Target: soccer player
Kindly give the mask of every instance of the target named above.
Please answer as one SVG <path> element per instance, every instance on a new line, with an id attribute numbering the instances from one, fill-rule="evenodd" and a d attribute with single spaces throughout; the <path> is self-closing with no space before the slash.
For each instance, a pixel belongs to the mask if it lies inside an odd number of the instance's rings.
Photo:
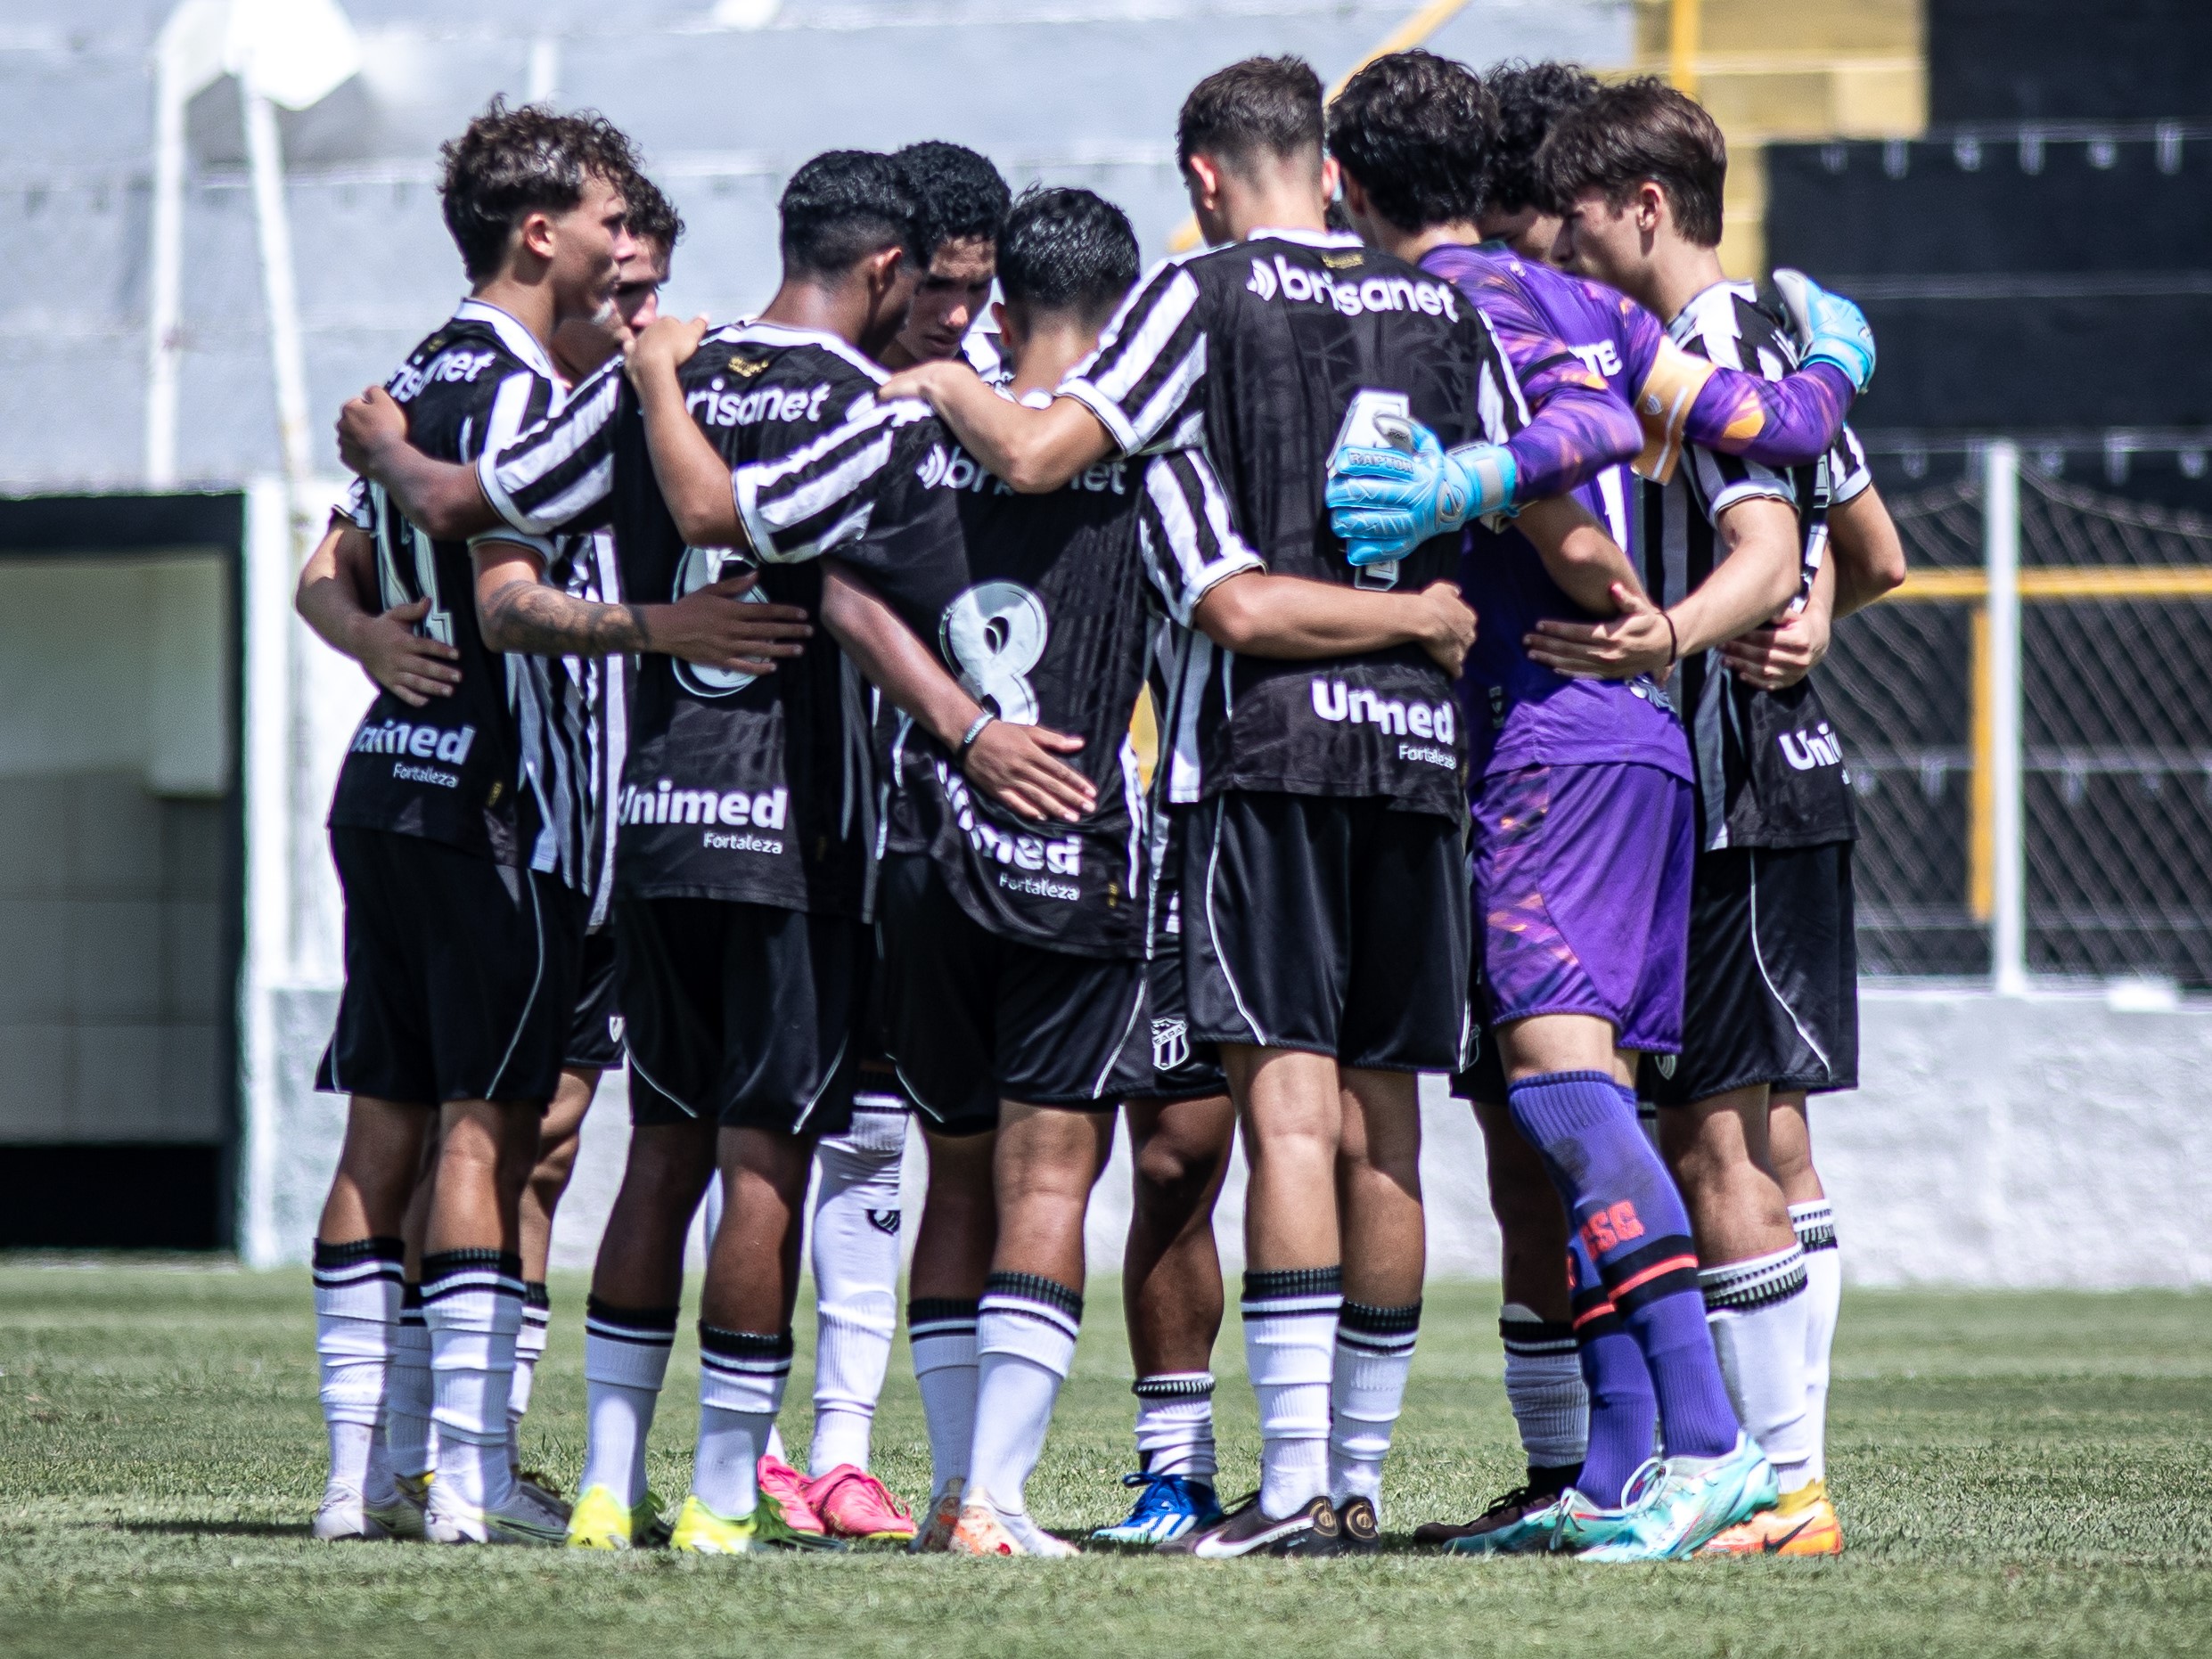
<path id="1" fill-rule="evenodd" d="M 1377 647 L 1418 641 L 1455 662 L 1471 620 L 1446 584 L 1428 594 L 1345 594 L 1339 587 L 1257 574 L 1261 561 L 1225 530 L 1225 501 L 1200 457 L 1185 452 L 1139 468 L 1126 461 L 1098 462 L 1046 494 L 1017 495 L 955 448 L 942 470 L 958 494 L 971 585 L 951 603 L 936 633 L 947 662 L 997 718 L 1076 732 L 1098 805 L 1075 826 L 1039 823 L 978 801 L 925 735 L 901 733 L 881 922 L 888 1036 L 901 1077 L 934 1125 L 930 1199 L 913 1268 L 917 1344 L 946 1341 L 954 1302 L 974 1320 L 979 1377 L 971 1393 L 925 1371 L 933 1448 L 944 1448 L 929 1532 L 917 1546 L 982 1555 L 1072 1555 L 1028 1517 L 1022 1488 L 1041 1451 L 1080 1323 L 1086 1198 L 1110 1150 L 1116 1101 L 1155 1082 L 1144 962 L 1151 871 L 1128 715 L 1143 689 L 1154 618 L 1145 600 L 1146 574 L 1176 615 L 1240 613 L 1254 649 L 1312 650 L 1311 616 L 1369 630 Z M 1087 356 L 1138 274 L 1135 238 L 1121 211 L 1086 191 L 1036 190 L 1015 205 L 1003 240 L 999 319 L 1014 375 L 1005 396 L 1046 404 L 1067 370 Z M 976 1219 L 964 1230 L 947 1225 L 951 1209 Z M 958 1472 L 946 1467 L 964 1441 L 969 1457 Z"/>
<path id="2" fill-rule="evenodd" d="M 900 1266 L 901 1171 L 907 1138 L 908 1105 L 881 1056 L 864 1054 L 851 1128 L 820 1140 L 808 1239 L 817 1303 L 813 1435 L 807 1466 L 817 1481 L 846 1467 L 869 1469 L 873 1418 L 886 1376 L 896 1327 Z M 917 208 L 916 246 L 924 263 L 905 323 L 882 354 L 888 368 L 967 354 L 980 373 L 995 372 L 998 357 L 976 328 L 991 297 L 997 243 L 1012 193 L 989 159 L 963 146 L 933 140 L 911 145 L 893 155 Z M 857 1498 L 865 1488 L 848 1483 Z"/>
<path id="3" fill-rule="evenodd" d="M 1683 1056 L 1648 1079 L 1660 1107 L 1661 1140 L 1690 1206 L 1715 1342 L 1748 1427 L 1774 1461 L 1782 1498 L 1776 1509 L 1717 1540 L 1716 1549 L 1828 1555 L 1840 1549 L 1841 1535 L 1818 1471 L 1809 1404 L 1806 1259 L 1768 1151 L 1772 1092 L 1856 1086 L 1856 1027 L 1849 852 L 1856 828 L 1839 741 L 1810 679 L 1769 691 L 1689 641 L 1681 647 L 1681 704 L 1689 714 L 1697 763 L 1697 838 Z M 1726 150 L 1716 126 L 1694 102 L 1652 81 L 1612 87 L 1561 121 L 1544 152 L 1545 189 L 1563 217 L 1556 250 L 1565 264 L 1621 290 L 1667 321 L 1668 335 L 1687 351 L 1776 378 L 1795 360 L 1792 341 L 1745 284 L 1725 281 L 1716 257 Z M 1801 568 L 1801 601 L 1824 604 L 1830 475 L 1825 461 L 1783 470 L 1692 447 L 1673 482 L 1647 486 L 1646 520 L 1662 527 L 1644 559 L 1654 591 L 1671 612 L 1721 580 L 1749 548 L 1786 547 Z M 1597 630 L 1546 620 L 1531 654 L 1567 672 L 1585 671 Z"/>
<path id="4" fill-rule="evenodd" d="M 1195 1041 L 1219 1043 L 1252 1160 L 1244 1309 L 1249 1360 L 1263 1416 L 1263 1489 L 1251 1503 L 1168 1546 L 1213 1556 L 1371 1547 L 1379 1536 L 1374 1502 L 1418 1324 L 1422 1245 L 1414 1072 L 1454 1066 L 1464 1015 L 1467 900 L 1460 855 L 1465 737 L 1444 672 L 1413 646 L 1289 662 L 1249 656 L 1201 624 L 1181 637 L 1166 764 L 1180 770 L 1171 797 L 1197 805 L 1184 864 L 1183 938 Z M 1114 456 L 1202 447 L 1225 485 L 1231 521 L 1273 570 L 1339 585 L 1421 586 L 1449 570 L 1456 548 L 1440 536 L 1408 560 L 1357 569 L 1328 528 L 1322 494 L 1335 441 L 1415 416 L 1449 442 L 1507 439 L 1517 426 L 1517 391 L 1485 325 L 1447 287 L 1324 228 L 1334 169 L 1323 159 L 1320 83 L 1300 60 L 1249 60 L 1207 78 L 1184 102 L 1178 155 L 1211 252 L 1161 266 L 1122 308 L 1096 353 L 1041 411 L 1008 402 L 952 365 L 922 365 L 886 388 L 926 395 L 987 469 L 1022 491 L 1049 489 Z"/>
<path id="5" fill-rule="evenodd" d="M 512 1480 L 507 1410 L 522 1312 L 520 1205 L 545 1107 L 556 1091 L 586 918 L 574 795 L 553 786 L 572 769 L 574 730 L 546 704 L 542 681 L 508 676 L 478 615 L 469 548 L 422 535 L 372 486 L 356 491 L 350 516 L 373 540 L 380 625 L 406 622 L 452 648 L 452 654 L 412 653 L 420 682 L 381 695 L 360 726 L 340 775 L 329 821 L 347 910 L 347 983 L 317 1086 L 350 1094 L 347 1135 L 315 1246 L 318 1335 L 334 1463 L 315 1531 L 323 1537 L 379 1537 L 422 1530 L 439 1542 L 555 1542 L 563 1519 Z M 424 446 L 458 462 L 513 434 L 558 399 L 549 342 L 561 323 L 601 310 L 632 247 L 621 187 L 635 168 L 627 141 L 604 121 L 494 104 L 444 150 L 443 208 L 471 282 L 471 298 L 410 356 L 390 384 Z M 399 1315 L 403 1223 L 435 1115 L 438 1136 L 422 1269 L 441 1467 L 423 1514 L 374 1462 L 375 1437 Z M 327 601 L 358 601 L 361 588 L 338 563 L 342 530 L 302 575 L 299 609 L 328 636 Z"/>
<path id="6" fill-rule="evenodd" d="M 1679 445 L 1681 434 L 1784 461 L 1815 458 L 1833 436 L 1856 387 L 1825 360 L 1792 382 L 1769 382 L 1689 360 L 1666 341 L 1655 318 L 1622 297 L 1512 254 L 1478 223 L 1503 171 L 1514 189 L 1528 155 L 1501 151 L 1501 131 L 1526 149 L 1541 141 L 1543 109 L 1496 112 L 1489 87 L 1462 65 L 1418 50 L 1382 57 L 1356 74 L 1331 109 L 1330 145 L 1343 169 L 1349 217 L 1369 242 L 1450 279 L 1487 315 L 1519 374 L 1535 418 L 1515 442 L 1528 447 L 1556 429 L 1564 457 L 1547 483 L 1582 476 L 1577 494 L 1623 545 L 1632 544 L 1627 470 L 1573 465 L 1577 428 L 1591 425 L 1585 375 L 1619 413 L 1650 405 L 1652 449 Z M 1512 1124 L 1499 1050 L 1515 1043 L 1503 1033 L 1455 1083 L 1472 1101 L 1485 1132 L 1492 1198 L 1504 1240 L 1506 1386 L 1529 1458 L 1528 1479 L 1468 1526 L 1425 1525 L 1417 1537 L 1468 1550 L 1542 1547 L 1556 1495 L 1575 1481 L 1584 1459 L 1585 1403 L 1565 1281 L 1565 1219 L 1536 1152 Z M 1504 790 L 1528 785 L 1509 775 L 1533 767 L 1556 788 L 1602 775 L 1579 770 L 1591 758 L 1630 759 L 1689 776 L 1677 724 L 1649 707 L 1609 714 L 1603 705 L 1633 691 L 1651 706 L 1654 685 L 1571 687 L 1527 664 L 1518 640 L 1537 615 L 1585 616 L 1549 578 L 1516 531 L 1502 539 L 1479 533 L 1469 547 L 1462 581 L 1490 624 L 1462 689 L 1473 730 L 1492 731 L 1483 773 Z M 1479 907 L 1477 975 L 1489 990 L 1477 1017 L 1494 1028 L 1541 1004 L 1540 1023 L 1585 1002 L 1629 1038 L 1649 1040 L 1679 1026 L 1679 922 L 1658 925 L 1644 944 L 1660 964 L 1639 984 L 1634 1007 L 1611 1002 L 1598 988 L 1610 979 L 1638 983 L 1626 963 L 1579 962 L 1589 977 L 1578 986 L 1561 981 L 1555 958 L 1611 944 L 1633 952 L 1631 935 L 1553 914 L 1557 932 L 1530 928 L 1512 910 Z M 1575 71 L 1549 64 L 1515 72 L 1506 87 L 1516 97 L 1573 93 Z M 1618 1504 L 1618 1483 L 1602 1466 L 1591 1474 L 1602 1504 Z M 1556 912 L 1574 891 L 1562 877 L 1548 886 Z M 1473 803 L 1479 828 L 1504 809 L 1479 798 Z M 1479 827 L 1476 868 L 1497 879 Z M 1363 457 L 1355 450 L 1339 460 L 1339 476 L 1357 476 Z M 1646 1419 L 1630 1466 L 1642 1461 L 1650 1439 Z M 1339 513 L 1339 528 L 1356 535 L 1361 515 Z M 1608 895 L 1631 912 L 1645 907 L 1615 891 Z M 1402 457 L 1377 456 L 1389 470 L 1403 468 Z"/>

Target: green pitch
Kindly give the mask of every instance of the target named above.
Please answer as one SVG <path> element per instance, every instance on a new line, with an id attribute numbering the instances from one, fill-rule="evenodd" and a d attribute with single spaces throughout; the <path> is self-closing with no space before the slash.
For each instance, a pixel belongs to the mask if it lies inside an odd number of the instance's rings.
<path id="1" fill-rule="evenodd" d="M 1305 1654 L 1768 1655 L 1806 1659 L 1875 1653 L 2178 1654 L 2212 1650 L 2212 1296 L 1852 1293 L 1846 1298 L 1832 1408 L 1832 1478 L 1849 1544 L 1840 1563 L 1716 1562 L 1614 1570 L 1543 1560 L 1485 1565 L 1397 1553 L 1367 1562 L 1192 1564 L 1098 1557 L 1068 1564 L 913 1560 L 892 1552 L 716 1562 L 310 1541 L 323 1461 L 306 1276 L 155 1265 L 52 1267 L 17 1258 L 0 1276 L 0 1655 L 801 1655 L 1077 1653 L 1096 1659 Z M 1471 1511 L 1517 1473 L 1487 1287 L 1432 1286 L 1413 1381 L 1390 1471 L 1386 1528 Z M 1072 1533 L 1119 1517 L 1131 1410 L 1115 1285 L 1094 1284 L 1083 1348 L 1031 1500 L 1045 1524 Z M 556 1281 L 554 1339 L 527 1429 L 528 1460 L 572 1483 L 582 1449 L 581 1281 Z M 903 1343 L 878 1426 L 879 1470 L 910 1499 L 926 1489 L 926 1442 Z M 1233 1317 L 1217 1356 L 1230 1497 L 1254 1466 L 1256 1442 Z M 694 1373 L 680 1356 L 654 1433 L 654 1483 L 682 1492 L 694 1414 Z M 784 1423 L 796 1450 L 807 1441 L 806 1330 Z"/>

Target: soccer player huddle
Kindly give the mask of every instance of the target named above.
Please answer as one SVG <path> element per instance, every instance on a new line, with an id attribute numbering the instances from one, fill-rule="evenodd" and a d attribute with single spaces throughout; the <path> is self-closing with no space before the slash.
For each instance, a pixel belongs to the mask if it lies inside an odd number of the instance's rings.
<path id="1" fill-rule="evenodd" d="M 1903 579 L 1900 547 L 1844 419 L 1875 357 L 1857 308 L 1790 272 L 1770 303 L 1717 263 L 1725 145 L 1699 105 L 1650 80 L 1608 86 L 1558 63 L 1474 71 L 1417 50 L 1371 61 L 1331 101 L 1299 59 L 1249 59 L 1205 78 L 1182 106 L 1177 156 L 1207 249 L 1143 271 L 1126 216 L 1086 189 L 1009 190 L 987 159 L 947 143 L 815 157 L 781 198 L 782 284 L 758 316 L 718 328 L 656 315 L 682 222 L 603 118 L 495 104 L 445 150 L 444 208 L 471 293 L 339 427 L 358 486 L 300 576 L 300 613 L 382 688 L 346 758 L 329 823 L 346 904 L 346 985 L 318 1086 L 350 1095 L 347 1135 L 314 1250 L 318 1344 L 332 1466 L 316 1535 L 738 1553 L 899 1538 L 918 1552 L 1070 1556 L 1025 1503 L 1082 1323 L 1086 1205 L 1125 1117 L 1135 1188 L 1122 1279 L 1137 1398 L 1134 1511 L 1096 1540 L 1203 1557 L 1363 1554 L 1380 1547 L 1383 1473 L 1418 1335 L 1424 1271 L 1418 1075 L 1449 1073 L 1481 1123 L 1503 1251 L 1505 1377 L 1528 1477 L 1473 1521 L 1423 1524 L 1413 1541 L 1463 1555 L 1560 1551 L 1606 1561 L 1841 1549 L 1822 1449 L 1838 1257 L 1808 1138 L 1806 1097 L 1856 1083 L 1848 775 L 1814 680 L 1833 620 Z M 549 1227 L 600 1072 L 627 1063 L 633 1132 L 586 1309 L 586 1450 L 573 1505 L 520 1463 L 516 1430 L 545 1341 Z M 1257 1491 L 1221 1505 L 1208 1369 L 1225 1302 L 1211 1214 L 1237 1143 L 1248 1164 L 1241 1320 L 1263 1444 Z M 919 1516 L 869 1470 L 871 1427 L 897 1328 L 901 1162 L 913 1117 L 929 1150 L 906 1317 L 934 1474 Z M 646 1486 L 645 1444 L 676 1336 L 686 1236 L 703 1202 L 709 1219 L 692 1488 L 672 1515 Z M 819 1298 L 813 1441 L 800 1473 L 777 1435 L 805 1248 Z"/>

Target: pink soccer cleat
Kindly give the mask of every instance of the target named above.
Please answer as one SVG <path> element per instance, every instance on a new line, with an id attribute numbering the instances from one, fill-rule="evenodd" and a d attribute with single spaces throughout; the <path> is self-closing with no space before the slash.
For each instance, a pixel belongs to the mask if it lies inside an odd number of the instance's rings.
<path id="1" fill-rule="evenodd" d="M 864 1540 L 905 1540 L 912 1539 L 916 1530 L 912 1512 L 878 1477 L 855 1465 L 847 1462 L 807 1483 L 806 1498 L 832 1536 Z"/>
<path id="2" fill-rule="evenodd" d="M 796 1532 L 826 1537 L 827 1528 L 809 1500 L 807 1479 L 792 1467 L 772 1454 L 763 1454 L 757 1466 L 757 1482 L 761 1493 L 775 1500 L 786 1524 Z"/>

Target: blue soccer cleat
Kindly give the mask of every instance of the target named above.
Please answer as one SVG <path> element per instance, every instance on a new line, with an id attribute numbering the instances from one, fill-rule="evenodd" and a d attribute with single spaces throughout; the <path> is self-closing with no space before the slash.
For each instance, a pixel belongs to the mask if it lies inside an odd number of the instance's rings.
<path id="1" fill-rule="evenodd" d="M 1780 1492 L 1773 1467 L 1754 1441 L 1741 1432 L 1735 1448 L 1716 1458 L 1667 1459 L 1661 1477 L 1634 1505 L 1630 1521 L 1609 1540 L 1581 1551 L 1582 1559 L 1610 1562 L 1662 1560 L 1687 1557 L 1721 1532 L 1777 1503 Z"/>
<path id="2" fill-rule="evenodd" d="M 1212 1525 L 1223 1516 L 1214 1486 L 1194 1477 L 1139 1471 L 1123 1476 L 1124 1486 L 1141 1490 L 1131 1513 L 1122 1523 L 1096 1530 L 1092 1536 L 1097 1541 L 1135 1547 L 1155 1547 L 1176 1540 L 1199 1528 Z"/>

